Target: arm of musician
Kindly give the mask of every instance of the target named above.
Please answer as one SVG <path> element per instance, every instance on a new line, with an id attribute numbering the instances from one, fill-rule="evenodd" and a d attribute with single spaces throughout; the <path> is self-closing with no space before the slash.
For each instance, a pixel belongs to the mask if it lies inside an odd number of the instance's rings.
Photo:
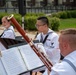
<path id="1" fill-rule="evenodd" d="M 48 57 L 51 61 L 53 65 L 57 63 L 58 61 L 59 63 L 60 57 L 60 52 L 59 45 L 58 38 L 53 38 L 51 42 L 47 43 L 50 45 L 48 46 L 46 46 L 44 47 L 48 56 Z M 52 43 L 53 43 L 53 44 L 52 45 Z"/>
<path id="2" fill-rule="evenodd" d="M 51 61 L 53 65 L 59 62 L 60 60 L 60 50 L 59 49 L 55 49 L 52 51 L 46 51 L 48 57 Z"/>
<path id="3" fill-rule="evenodd" d="M 54 65 L 53 66 L 57 63 L 58 63 L 60 59 L 60 54 L 59 56 L 60 51 L 57 56 L 57 50 L 53 50 L 55 51 L 51 52 L 51 55 L 49 52 L 48 54 L 50 54 L 50 58 L 49 55 L 48 56 L 48 58 L 52 61 L 50 62 Z M 45 73 L 44 71 L 43 75 L 50 75 L 51 71 L 50 71 L 46 68 Z"/>
<path id="4" fill-rule="evenodd" d="M 37 43 L 36 46 L 38 50 L 46 56 L 47 56 L 46 52 L 42 43 Z"/>

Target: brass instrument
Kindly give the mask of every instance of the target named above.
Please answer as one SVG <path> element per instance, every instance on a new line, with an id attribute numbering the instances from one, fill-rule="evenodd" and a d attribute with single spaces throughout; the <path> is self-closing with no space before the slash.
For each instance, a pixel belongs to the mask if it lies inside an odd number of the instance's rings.
<path id="1" fill-rule="evenodd" d="M 48 69 L 50 72 L 51 70 L 52 65 L 53 66 L 49 59 L 41 52 L 40 52 L 34 44 L 32 40 L 27 36 L 25 31 L 24 31 L 20 25 L 16 20 L 14 17 L 13 13 L 12 15 L 8 16 L 8 18 L 7 19 L 11 21 L 15 26 L 16 28 L 26 41 L 34 51 L 38 56 L 44 64 Z"/>

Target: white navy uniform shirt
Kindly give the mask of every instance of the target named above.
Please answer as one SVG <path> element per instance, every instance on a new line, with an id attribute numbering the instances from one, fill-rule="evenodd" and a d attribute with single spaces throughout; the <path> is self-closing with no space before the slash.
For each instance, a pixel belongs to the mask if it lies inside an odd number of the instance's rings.
<path id="1" fill-rule="evenodd" d="M 59 38 L 58 34 L 57 34 L 53 31 L 50 29 L 48 29 L 48 33 L 51 32 L 47 38 L 43 46 L 44 46 L 46 53 L 49 59 L 51 60 L 52 64 L 54 64 L 58 62 L 59 62 L 60 58 L 60 54 L 59 45 L 58 38 Z M 43 35 L 45 34 L 41 33 L 39 33 L 36 38 L 36 40 L 39 40 L 40 42 L 41 38 L 41 34 L 42 34 L 43 38 L 44 39 L 47 34 Z"/>
<path id="2" fill-rule="evenodd" d="M 15 39 L 15 35 L 13 26 L 11 26 L 7 29 L 5 29 L 1 37 L 2 38 L 8 38 Z M 0 50 L 5 50 L 6 49 L 0 41 Z"/>
<path id="3" fill-rule="evenodd" d="M 2 34 L 1 38 L 8 38 L 15 39 L 15 35 L 13 26 L 11 26 L 7 29 L 5 29 L 3 35 Z"/>
<path id="4" fill-rule="evenodd" d="M 75 59 L 76 55 L 76 51 L 73 51 L 73 52 L 66 56 L 64 59 L 67 59 L 71 61 L 75 67 L 75 70 L 73 69 L 71 65 L 70 65 L 65 61 L 63 61 L 60 63 L 55 64 L 52 68 L 50 75 L 76 75 L 76 70 L 75 72 L 76 68 L 76 57 Z M 46 73 L 46 75 L 47 75 L 47 74 Z"/>

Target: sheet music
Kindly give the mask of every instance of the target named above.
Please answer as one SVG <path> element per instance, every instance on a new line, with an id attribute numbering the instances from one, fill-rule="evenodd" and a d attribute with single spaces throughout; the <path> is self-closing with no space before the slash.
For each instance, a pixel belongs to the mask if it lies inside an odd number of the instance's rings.
<path id="1" fill-rule="evenodd" d="M 1 56 L 0 59 L 0 75 L 7 75 L 7 72 L 6 72 L 1 60 Z"/>
<path id="2" fill-rule="evenodd" d="M 2 57 L 1 58 L 5 68 L 8 74 L 9 75 L 16 75 L 25 71 L 27 71 L 27 70 L 21 56 L 18 50 L 18 48 L 14 47 L 15 48 L 11 48 L 7 50 L 3 51 L 2 52 Z"/>
<path id="3" fill-rule="evenodd" d="M 42 61 L 40 59 L 32 49 L 28 44 L 26 45 L 20 46 L 18 47 L 20 50 L 26 64 L 29 70 L 34 69 L 43 65 L 44 65 Z"/>

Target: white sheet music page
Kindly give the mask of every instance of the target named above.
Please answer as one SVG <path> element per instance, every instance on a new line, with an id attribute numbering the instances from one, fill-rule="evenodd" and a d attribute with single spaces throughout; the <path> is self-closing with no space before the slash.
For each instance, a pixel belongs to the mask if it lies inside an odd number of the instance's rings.
<path id="1" fill-rule="evenodd" d="M 20 46 L 18 47 L 20 50 L 26 64 L 28 68 L 28 70 L 34 69 L 43 65 L 43 63 L 40 59 L 32 49 L 28 44 L 26 45 Z"/>
<path id="2" fill-rule="evenodd" d="M 9 50 L 2 51 L 2 57 L 1 58 L 5 68 L 8 74 L 9 75 L 17 75 L 27 70 L 21 56 L 18 50 L 19 49 L 15 47 L 13 48 L 7 49 Z"/>
<path id="3" fill-rule="evenodd" d="M 0 58 L 0 75 L 7 75 L 7 72 L 6 72 L 2 62 L 1 60 L 1 56 Z"/>

